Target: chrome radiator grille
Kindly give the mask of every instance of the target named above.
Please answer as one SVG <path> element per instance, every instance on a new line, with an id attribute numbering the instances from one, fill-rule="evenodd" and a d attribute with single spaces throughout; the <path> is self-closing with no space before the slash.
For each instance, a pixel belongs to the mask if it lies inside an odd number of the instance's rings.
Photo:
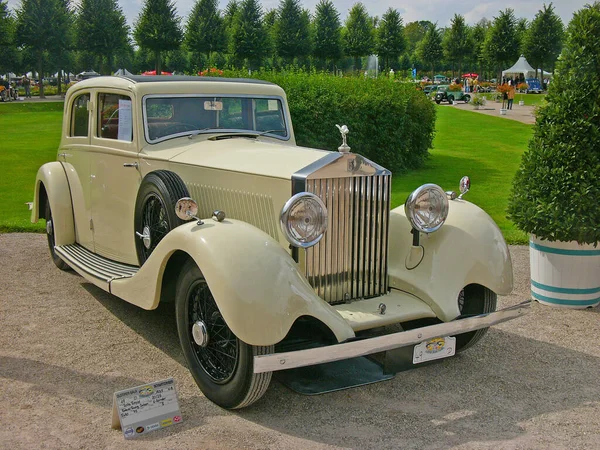
<path id="1" fill-rule="evenodd" d="M 322 240 L 316 245 L 306 250 L 306 275 L 309 282 L 321 298 L 330 303 L 338 303 L 353 299 L 373 297 L 387 293 L 387 266 L 388 220 L 390 201 L 390 186 L 391 176 L 387 174 L 370 176 L 356 176 L 337 178 L 307 179 L 305 190 L 321 197 L 328 210 L 328 228 Z"/>

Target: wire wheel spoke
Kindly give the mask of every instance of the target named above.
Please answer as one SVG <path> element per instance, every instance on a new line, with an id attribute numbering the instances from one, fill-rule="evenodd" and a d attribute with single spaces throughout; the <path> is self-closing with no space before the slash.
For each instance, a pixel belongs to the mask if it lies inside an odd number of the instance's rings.
<path id="1" fill-rule="evenodd" d="M 227 326 L 205 281 L 200 279 L 191 289 L 188 298 L 188 312 L 190 336 L 197 360 L 203 369 L 215 383 L 223 384 L 230 380 L 234 374 L 237 367 L 239 350 L 239 341 Z M 203 321 L 208 334 L 208 342 L 204 347 L 196 344 L 191 334 L 192 326 L 199 321 Z"/>

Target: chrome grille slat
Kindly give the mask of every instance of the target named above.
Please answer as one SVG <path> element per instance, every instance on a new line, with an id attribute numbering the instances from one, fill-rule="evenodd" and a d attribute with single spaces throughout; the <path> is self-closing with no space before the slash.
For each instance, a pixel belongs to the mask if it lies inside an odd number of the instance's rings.
<path id="1" fill-rule="evenodd" d="M 384 294 L 387 290 L 387 257 L 390 174 L 367 176 L 356 176 L 336 178 L 319 178 L 306 180 L 305 190 L 320 197 L 326 205 L 329 215 L 327 232 L 318 244 L 306 250 L 306 272 L 307 278 L 319 296 L 329 303 L 339 303 L 349 299 L 366 298 Z"/>

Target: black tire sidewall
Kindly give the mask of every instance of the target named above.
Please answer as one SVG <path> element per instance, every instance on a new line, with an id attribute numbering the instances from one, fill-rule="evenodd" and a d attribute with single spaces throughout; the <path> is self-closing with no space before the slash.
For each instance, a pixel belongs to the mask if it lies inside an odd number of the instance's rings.
<path id="1" fill-rule="evenodd" d="M 228 381 L 222 384 L 214 382 L 204 370 L 195 355 L 193 339 L 191 335 L 191 326 L 189 322 L 188 313 L 189 304 L 188 297 L 190 290 L 197 281 L 203 279 L 202 275 L 194 261 L 190 260 L 184 266 L 177 282 L 175 301 L 178 334 L 181 345 L 188 367 L 200 389 L 209 400 L 226 409 L 233 409 L 239 406 L 244 400 L 249 390 L 253 375 L 253 354 L 252 347 L 239 340 L 238 359 L 234 374 Z"/>
<path id="2" fill-rule="evenodd" d="M 46 233 L 48 244 L 49 250 L 54 264 L 61 270 L 67 270 L 70 268 L 56 253 L 54 248 L 55 242 L 54 231 L 51 236 L 47 231 L 46 227 Z M 52 214 L 49 200 L 46 200 L 45 209 L 45 215 L 46 223 L 50 220 L 52 220 L 52 226 L 54 230 L 54 222 L 52 219 Z"/>
<path id="3" fill-rule="evenodd" d="M 144 177 L 139 189 L 136 201 L 134 221 L 134 232 L 143 233 L 143 210 L 145 205 L 151 198 L 156 197 L 160 200 L 165 210 L 169 231 L 184 223 L 175 213 L 175 204 L 180 198 L 189 197 L 189 192 L 179 177 L 175 173 L 164 171 L 157 171 L 150 173 Z M 147 251 L 142 240 L 135 234 L 136 249 L 139 263 L 142 266 L 147 258 L 145 255 Z"/>

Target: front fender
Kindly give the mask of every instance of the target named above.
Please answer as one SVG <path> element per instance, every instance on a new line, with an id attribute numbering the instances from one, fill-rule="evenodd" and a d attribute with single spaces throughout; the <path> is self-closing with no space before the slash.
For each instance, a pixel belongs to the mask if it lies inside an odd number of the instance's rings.
<path id="1" fill-rule="evenodd" d="M 214 221 L 209 219 L 199 226 L 194 221 L 174 229 L 162 240 L 135 276 L 131 278 L 112 281 L 110 287 L 112 293 L 145 309 L 157 308 L 160 297 L 160 288 L 164 270 L 171 255 L 177 251 L 183 251 L 193 258 L 203 274 L 226 322 L 235 335 L 244 342 L 254 345 L 272 345 L 282 340 L 287 334 L 295 321 L 302 316 L 313 316 L 331 329 L 339 342 L 355 336 L 351 327 L 332 307 L 315 294 L 314 290 L 299 271 L 295 262 L 279 243 L 262 231 L 244 222 L 236 220 Z"/>
<path id="2" fill-rule="evenodd" d="M 41 195 L 42 189 L 45 191 L 46 201 L 50 202 L 53 218 L 53 222 L 54 236 L 56 245 L 65 245 L 75 243 L 75 230 L 71 197 L 68 181 L 63 167 L 60 162 L 51 162 L 45 164 L 40 167 L 37 173 L 34 189 L 34 196 L 31 217 L 31 222 L 35 223 L 39 220 L 41 208 L 43 207 Z"/>
<path id="3" fill-rule="evenodd" d="M 404 205 L 391 211 L 389 230 L 390 237 L 389 266 L 389 279 L 391 287 L 412 293 L 427 303 L 441 320 L 448 321 L 460 316 L 457 300 L 460 291 L 468 284 L 479 284 L 488 288 L 498 294 L 505 295 L 512 291 L 513 281 L 512 265 L 509 252 L 501 232 L 490 216 L 477 206 L 464 200 L 454 200 L 449 202 L 449 215 L 444 225 L 437 231 L 428 235 L 421 233 L 420 244 L 423 248 L 423 259 L 414 269 L 408 270 L 406 260 L 412 245 L 411 226 L 405 215 Z"/>

